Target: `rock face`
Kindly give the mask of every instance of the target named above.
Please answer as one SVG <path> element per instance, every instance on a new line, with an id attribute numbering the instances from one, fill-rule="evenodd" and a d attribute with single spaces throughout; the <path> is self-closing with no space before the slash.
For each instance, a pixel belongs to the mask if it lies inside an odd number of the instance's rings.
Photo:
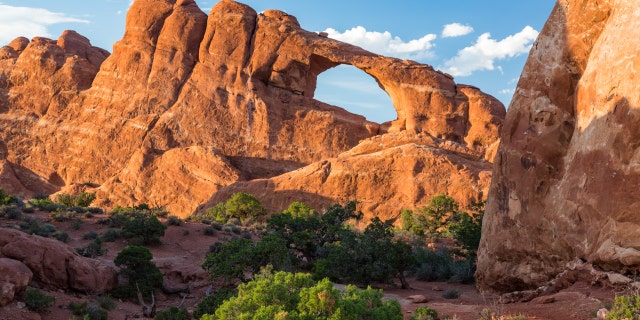
<path id="1" fill-rule="evenodd" d="M 117 284 L 117 276 L 115 268 L 95 259 L 85 258 L 79 255 L 70 247 L 56 240 L 26 234 L 20 231 L 7 228 L 0 228 L 0 256 L 18 261 L 27 267 L 32 273 L 35 280 L 46 286 L 59 289 L 71 289 L 84 292 L 101 293 L 112 290 Z"/>
<path id="2" fill-rule="evenodd" d="M 508 111 L 499 149 L 496 158 L 480 249 L 477 276 L 479 286 L 484 290 L 509 291 L 537 288 L 565 270 L 568 263 L 578 258 L 606 271 L 637 272 L 640 265 L 639 224 L 640 194 L 637 187 L 640 182 L 638 150 L 640 139 L 640 94 L 636 69 L 640 67 L 640 40 L 630 36 L 640 27 L 640 8 L 635 1 L 595 1 L 559 0 L 533 48 Z"/>
<path id="3" fill-rule="evenodd" d="M 16 260 L 4 258 L 0 258 L 0 306 L 5 305 L 13 300 L 16 295 L 25 291 L 33 276 L 33 274 L 27 266 L 21 262 Z"/>
<path id="4" fill-rule="evenodd" d="M 40 38 L 30 41 L 20 38 L 0 50 L 0 141 L 1 181 L 12 181 L 9 190 L 36 193 L 75 190 L 80 186 L 98 186 L 88 190 L 98 193 L 100 203 L 109 206 L 144 203 L 165 205 L 174 215 L 188 215 L 223 187 L 256 179 L 267 179 L 338 156 L 356 146 L 360 141 L 383 134 L 403 132 L 406 136 L 423 134 L 439 141 L 456 144 L 466 160 L 481 162 L 493 155 L 486 149 L 495 146 L 505 112 L 504 107 L 495 99 L 470 86 L 457 85 L 450 76 L 415 62 L 384 57 L 301 29 L 295 18 L 280 11 L 269 10 L 259 14 L 246 5 L 226 0 L 215 5 L 207 17 L 192 0 L 137 0 L 131 6 L 123 39 L 115 44 L 113 52 L 104 62 L 105 53 L 91 46 L 87 40 L 73 32 L 65 32 L 57 42 Z M 381 124 L 370 122 L 363 117 L 313 99 L 318 74 L 341 64 L 351 65 L 371 75 L 391 98 L 398 114 L 397 120 Z M 489 188 L 485 183 L 458 192 L 475 199 Z M 356 172 L 375 169 L 360 162 L 344 168 Z M 416 195 L 404 195 L 403 207 L 414 207 Z M 340 196 L 323 189 L 322 194 L 335 202 Z M 396 157 L 404 151 L 391 151 L 379 155 Z M 358 190 L 366 189 L 365 181 L 359 180 Z M 426 185 L 434 181 L 419 181 Z"/>

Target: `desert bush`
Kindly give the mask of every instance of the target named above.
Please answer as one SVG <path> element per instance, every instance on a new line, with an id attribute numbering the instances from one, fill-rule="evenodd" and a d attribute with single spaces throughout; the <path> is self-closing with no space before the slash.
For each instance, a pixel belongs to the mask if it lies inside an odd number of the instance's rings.
<path id="1" fill-rule="evenodd" d="M 102 236 L 101 238 L 106 242 L 113 242 L 118 239 L 122 237 L 121 232 L 120 230 L 116 229 L 108 229 Z"/>
<path id="2" fill-rule="evenodd" d="M 29 203 L 35 208 L 42 211 L 52 212 L 57 210 L 59 209 L 63 209 L 64 207 L 63 205 L 56 203 L 45 197 L 46 198 L 35 198 L 34 196 L 34 199 L 29 200 Z"/>
<path id="3" fill-rule="evenodd" d="M 35 288 L 27 288 L 24 294 L 24 301 L 28 309 L 39 313 L 44 312 L 48 312 L 50 308 L 54 305 L 55 301 L 55 297 L 46 295 L 40 290 Z"/>
<path id="4" fill-rule="evenodd" d="M 120 298 L 125 298 L 130 299 L 136 297 L 138 287 L 144 298 L 148 298 L 157 288 L 161 288 L 163 280 L 162 273 L 152 261 L 153 257 L 148 248 L 141 246 L 133 246 L 129 245 L 119 252 L 114 261 L 115 265 L 120 267 L 119 274 L 126 280 L 126 284 L 117 287 L 113 292 L 114 296 Z"/>
<path id="5" fill-rule="evenodd" d="M 88 240 L 92 240 L 98 238 L 98 236 L 97 232 L 93 231 L 89 231 L 91 232 L 88 232 L 83 235 L 83 239 Z"/>
<path id="6" fill-rule="evenodd" d="M 90 206 L 90 204 L 94 201 L 96 197 L 95 193 L 82 192 L 82 193 L 75 195 L 66 194 L 62 193 L 56 195 L 56 202 L 68 208 L 77 207 L 81 207 L 85 208 Z"/>
<path id="7" fill-rule="evenodd" d="M 102 244 L 103 242 L 101 238 L 96 238 L 95 240 L 90 243 L 85 247 L 80 247 L 76 248 L 76 252 L 85 257 L 92 258 L 96 258 L 96 257 L 104 255 L 107 251 L 108 250 L 102 248 Z"/>
<path id="8" fill-rule="evenodd" d="M 449 222 L 448 228 L 454 239 L 458 241 L 467 252 L 467 255 L 471 256 L 475 256 L 480 241 L 485 202 L 483 201 L 472 203 L 469 208 L 472 212 L 472 214 L 465 212 L 457 212 L 452 215 Z"/>
<path id="9" fill-rule="evenodd" d="M 79 230 L 81 227 L 83 223 L 83 221 L 79 219 L 75 219 L 72 223 L 72 226 L 71 226 L 73 230 Z"/>
<path id="10" fill-rule="evenodd" d="M 87 207 L 86 209 L 88 213 L 95 214 L 103 214 L 104 212 L 105 211 L 101 208 L 97 207 Z"/>
<path id="11" fill-rule="evenodd" d="M 12 205 L 0 205 L 0 217 L 4 217 L 8 219 L 17 220 L 22 218 L 22 211 L 19 207 L 14 204 L 10 204 Z"/>
<path id="12" fill-rule="evenodd" d="M 606 318 L 607 320 L 624 319 L 640 319 L 640 295 L 626 295 L 624 296 L 616 296 L 614 300 L 614 305 L 609 313 Z"/>
<path id="13" fill-rule="evenodd" d="M 60 222 L 69 221 L 77 218 L 77 213 L 71 211 L 67 211 L 57 210 L 55 211 L 50 213 L 49 216 L 52 219 L 57 222 Z"/>
<path id="14" fill-rule="evenodd" d="M 182 225 L 184 221 L 178 217 L 172 215 L 167 218 L 167 220 L 166 224 L 169 226 L 178 226 Z"/>
<path id="15" fill-rule="evenodd" d="M 223 223 L 227 222 L 233 218 L 240 220 L 233 223 L 239 225 L 245 222 L 251 221 L 255 221 L 266 215 L 266 210 L 254 196 L 246 193 L 234 193 L 225 203 L 219 203 L 213 207 L 208 208 L 205 213 L 198 219 L 208 219 Z"/>
<path id="16" fill-rule="evenodd" d="M 1 187 L 0 190 L 0 205 L 12 205 L 10 204 L 21 205 L 22 201 L 17 197 L 16 196 L 7 194 Z"/>
<path id="17" fill-rule="evenodd" d="M 65 232 L 58 231 L 54 233 L 55 238 L 60 241 L 64 243 L 67 243 L 70 239 L 69 235 Z"/>
<path id="18" fill-rule="evenodd" d="M 310 216 L 317 216 L 318 212 L 314 209 L 301 202 L 296 201 L 291 203 L 289 207 L 282 212 L 282 213 L 289 214 L 294 218 L 306 218 Z"/>
<path id="19" fill-rule="evenodd" d="M 415 309 L 414 315 L 409 319 L 412 320 L 436 320 L 438 319 L 438 315 L 436 311 L 432 309 L 427 306 L 422 306 L 424 307 L 419 307 Z"/>
<path id="20" fill-rule="evenodd" d="M 124 224 L 122 234 L 124 238 L 133 238 L 136 243 L 147 245 L 161 244 L 159 237 L 163 236 L 167 227 L 158 220 L 157 217 L 148 213 L 140 212 L 135 212 L 128 216 L 128 217 Z"/>
<path id="21" fill-rule="evenodd" d="M 191 317 L 189 313 L 186 308 L 181 307 L 181 308 L 173 306 L 170 307 L 162 311 L 158 312 L 154 318 L 156 320 L 184 320 L 191 319 Z"/>
<path id="22" fill-rule="evenodd" d="M 184 229 L 182 232 L 183 236 L 188 236 L 190 233 L 189 229 Z"/>
<path id="23" fill-rule="evenodd" d="M 209 226 L 205 228 L 204 229 L 204 234 L 208 236 L 214 236 L 215 234 L 215 228 L 213 226 Z"/>
<path id="24" fill-rule="evenodd" d="M 202 319 L 284 319 L 288 318 L 305 319 L 386 319 L 399 320 L 403 319 L 399 302 L 395 300 L 382 301 L 383 293 L 379 290 L 369 288 L 362 290 L 350 285 L 342 292 L 334 288 L 328 278 L 316 283 L 309 274 L 280 272 L 271 273 L 270 269 L 263 269 L 252 281 L 242 284 L 238 288 L 238 294 L 222 303 L 213 315 L 203 315 Z"/>
<path id="25" fill-rule="evenodd" d="M 225 288 L 221 288 L 210 295 L 206 296 L 202 299 L 201 299 L 196 308 L 193 312 L 193 316 L 195 319 L 199 319 L 205 314 L 213 314 L 218 307 L 225 301 L 237 293 L 235 289 Z"/>
<path id="26" fill-rule="evenodd" d="M 23 213 L 29 213 L 27 214 L 35 213 L 35 209 L 34 207 L 30 205 L 25 205 L 27 206 L 22 207 L 22 209 L 21 209 Z"/>
<path id="27" fill-rule="evenodd" d="M 77 316 L 82 316 L 86 320 L 108 320 L 108 312 L 100 307 L 92 304 L 90 305 L 86 302 L 78 303 L 80 302 L 70 302 L 68 306 L 72 313 Z"/>
<path id="28" fill-rule="evenodd" d="M 442 298 L 449 299 L 456 299 L 460 297 L 460 293 L 458 290 L 452 289 L 450 290 L 448 290 L 442 293 Z"/>
<path id="29" fill-rule="evenodd" d="M 96 303 L 102 308 L 106 310 L 111 310 L 115 309 L 117 305 L 114 299 L 109 295 L 103 295 L 96 298 Z"/>
<path id="30" fill-rule="evenodd" d="M 78 206 L 72 206 L 67 208 L 68 211 L 77 213 L 82 214 L 86 213 L 87 212 L 86 208 Z"/>

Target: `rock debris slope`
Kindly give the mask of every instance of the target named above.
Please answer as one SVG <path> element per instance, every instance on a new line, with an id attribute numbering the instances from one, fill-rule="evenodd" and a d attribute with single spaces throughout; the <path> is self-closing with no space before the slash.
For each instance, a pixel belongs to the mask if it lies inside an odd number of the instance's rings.
<path id="1" fill-rule="evenodd" d="M 112 55 L 91 46 L 88 40 L 73 32 L 66 32 L 56 41 L 39 38 L 29 41 L 21 37 L 0 51 L 0 186 L 20 194 L 86 190 L 97 192 L 100 204 L 108 206 L 139 204 L 166 205 L 172 213 L 186 216 L 214 197 L 219 189 L 252 190 L 268 181 L 274 190 L 286 190 L 291 200 L 301 197 L 318 206 L 353 196 L 373 209 L 397 210 L 423 204 L 440 190 L 432 185 L 444 185 L 464 203 L 487 194 L 491 159 L 506 110 L 496 99 L 471 86 L 456 85 L 450 76 L 415 62 L 384 57 L 301 29 L 295 17 L 271 9 L 259 14 L 246 5 L 226 0 L 215 5 L 207 16 L 192 0 L 136 0 L 129 10 L 124 37 L 114 45 Z M 399 118 L 391 122 L 379 124 L 313 99 L 318 74 L 340 64 L 352 65 L 373 77 L 392 100 Z M 263 191 L 259 199 L 277 210 L 288 204 Z M 350 150 L 362 142 L 368 145 L 366 154 Z M 381 201 L 394 197 L 394 206 L 380 207 Z M 400 193 L 394 196 L 376 192 L 375 187 Z M 448 175 L 437 174 L 440 165 L 446 166 Z M 328 170 L 325 163 L 335 164 Z"/>
<path id="2" fill-rule="evenodd" d="M 502 292 L 538 288 L 563 272 L 578 259 L 605 271 L 637 272 L 640 265 L 640 214 L 640 195 L 638 188 L 640 181 L 640 95 L 637 71 L 640 66 L 640 39 L 634 36 L 640 28 L 640 8 L 636 1 L 614 0 L 560 0 L 557 4 L 534 46 L 522 74 L 513 100 L 508 110 L 499 150 L 495 159 L 494 175 L 484 222 L 477 276 L 480 288 Z"/>

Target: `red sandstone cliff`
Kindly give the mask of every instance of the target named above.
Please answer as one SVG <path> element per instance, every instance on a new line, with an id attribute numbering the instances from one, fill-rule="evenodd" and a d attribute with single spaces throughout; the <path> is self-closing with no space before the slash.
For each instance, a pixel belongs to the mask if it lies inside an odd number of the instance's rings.
<path id="1" fill-rule="evenodd" d="M 640 8 L 635 1 L 593 0 L 587 1 L 559 0 L 533 48 L 508 111 L 495 164 L 479 254 L 477 278 L 481 289 L 505 292 L 546 286 L 548 281 L 571 268 L 578 259 L 606 271 L 637 273 L 640 264 L 639 237 L 640 178 L 638 150 L 640 142 L 640 94 L 636 69 L 640 67 L 640 40 L 635 36 L 640 28 Z"/>
<path id="2" fill-rule="evenodd" d="M 452 192 L 462 203 L 487 195 L 491 153 L 486 151 L 497 142 L 505 110 L 497 100 L 472 87 L 455 84 L 451 77 L 415 62 L 385 57 L 301 29 L 296 18 L 274 9 L 260 14 L 242 4 L 225 0 L 214 6 L 207 17 L 192 0 L 138 0 L 130 7 L 124 38 L 115 44 L 112 55 L 91 46 L 88 40 L 73 32 L 66 32 L 57 40 L 19 38 L 0 52 L 0 187 L 22 194 L 73 190 L 88 185 L 98 194 L 100 204 L 110 206 L 143 203 L 166 205 L 171 213 L 186 216 L 216 196 L 217 190 L 251 190 L 275 211 L 289 204 L 260 186 L 268 180 L 275 190 L 288 190 L 287 201 L 301 197 L 318 206 L 354 197 L 363 202 L 365 213 L 390 216 L 400 208 L 420 205 L 439 192 Z M 340 64 L 350 64 L 372 76 L 391 97 L 399 119 L 385 124 L 370 123 L 363 117 L 313 99 L 318 74 Z M 327 162 L 333 169 L 325 175 Z M 394 194 L 379 193 L 378 188 Z"/>

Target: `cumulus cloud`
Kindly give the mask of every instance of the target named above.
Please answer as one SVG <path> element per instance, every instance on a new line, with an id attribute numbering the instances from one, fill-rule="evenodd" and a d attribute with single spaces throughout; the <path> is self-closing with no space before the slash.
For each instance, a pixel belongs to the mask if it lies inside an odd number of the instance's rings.
<path id="1" fill-rule="evenodd" d="M 0 4 L 0 44 L 5 44 L 19 36 L 23 36 L 30 38 L 37 36 L 52 37 L 47 28 L 51 25 L 62 23 L 89 23 L 89 21 L 68 16 L 63 13 L 52 12 L 41 8 L 19 7 Z"/>
<path id="2" fill-rule="evenodd" d="M 442 34 L 442 38 L 455 37 L 463 36 L 472 33 L 474 30 L 471 26 L 465 25 L 458 23 L 452 23 L 444 26 L 443 29 Z"/>
<path id="3" fill-rule="evenodd" d="M 479 37 L 474 45 L 465 48 L 459 51 L 455 57 L 444 62 L 443 70 L 455 76 L 469 76 L 475 71 L 496 69 L 494 62 L 528 53 L 539 32 L 527 25 L 523 30 L 515 34 L 509 36 L 499 41 L 492 39 L 490 33 L 484 33 Z"/>
<path id="4" fill-rule="evenodd" d="M 363 26 L 358 26 L 341 33 L 335 29 L 329 28 L 325 30 L 331 38 L 358 46 L 375 53 L 407 59 L 422 60 L 435 56 L 432 50 L 434 46 L 433 42 L 438 36 L 434 34 L 427 34 L 421 38 L 410 40 L 406 42 L 387 31 L 383 32 L 367 31 Z"/>

